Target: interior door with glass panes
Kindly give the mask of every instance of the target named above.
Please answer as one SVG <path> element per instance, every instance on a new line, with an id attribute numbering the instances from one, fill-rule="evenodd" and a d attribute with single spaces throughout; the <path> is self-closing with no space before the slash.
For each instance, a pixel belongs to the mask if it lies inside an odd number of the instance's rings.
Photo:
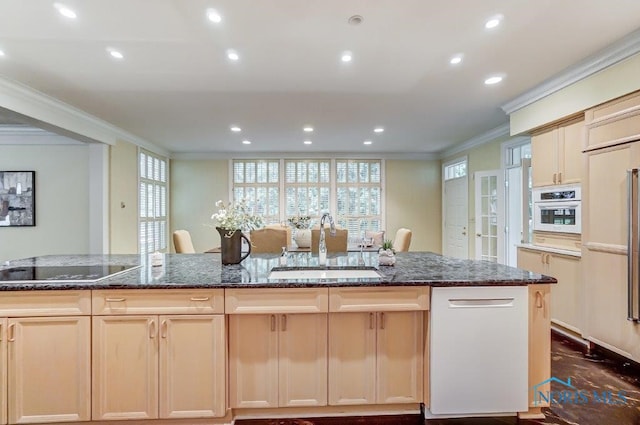
<path id="1" fill-rule="evenodd" d="M 504 231 L 505 227 L 504 212 L 504 178 L 501 170 L 493 170 L 489 171 L 475 172 L 475 223 L 476 229 L 475 258 L 479 260 L 486 260 L 500 263 L 504 263 Z"/>

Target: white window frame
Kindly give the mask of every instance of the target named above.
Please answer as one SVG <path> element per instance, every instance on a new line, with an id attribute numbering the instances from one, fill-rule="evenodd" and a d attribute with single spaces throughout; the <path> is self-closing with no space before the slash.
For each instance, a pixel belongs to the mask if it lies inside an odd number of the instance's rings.
<path id="1" fill-rule="evenodd" d="M 138 148 L 137 160 L 138 172 L 138 250 L 140 254 L 148 254 L 156 251 L 167 252 L 169 245 L 169 186 L 168 182 L 170 177 L 169 160 L 165 157 L 144 149 Z M 142 211 L 143 207 L 148 208 L 148 203 L 143 205 L 141 188 L 143 184 L 151 185 L 153 189 L 153 194 L 157 193 L 157 188 L 164 192 L 164 215 L 158 211 L 159 205 L 154 206 L 153 217 L 142 216 Z M 142 155 L 164 164 L 164 181 L 143 177 L 141 167 Z M 141 228 L 143 223 L 158 223 L 159 236 L 154 235 L 154 243 L 152 249 L 148 251 L 148 245 L 142 243 L 142 239 Z M 148 160 L 144 162 L 148 164 Z M 155 205 L 155 197 L 153 201 Z M 149 228 L 148 224 L 146 232 Z"/>
<path id="2" fill-rule="evenodd" d="M 385 174 L 386 164 L 384 159 L 380 158 L 346 158 L 307 157 L 303 158 L 283 158 L 279 159 L 279 195 L 280 199 L 279 216 L 279 222 L 286 222 L 288 218 L 286 212 L 286 187 L 287 187 L 285 175 L 286 171 L 285 166 L 286 161 L 316 161 L 329 160 L 330 164 L 330 182 L 329 205 L 330 213 L 335 220 L 339 219 L 337 216 L 337 168 L 336 161 L 367 161 L 365 162 L 379 161 L 380 165 L 380 204 L 380 222 L 381 230 L 385 230 L 386 226 L 386 178 Z M 234 200 L 234 161 L 256 161 L 258 159 L 244 158 L 229 159 L 229 199 Z"/>

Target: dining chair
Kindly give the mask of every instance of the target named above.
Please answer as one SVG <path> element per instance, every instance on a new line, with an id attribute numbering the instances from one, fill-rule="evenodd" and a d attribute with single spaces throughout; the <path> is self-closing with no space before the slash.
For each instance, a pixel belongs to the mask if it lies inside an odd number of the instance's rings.
<path id="1" fill-rule="evenodd" d="M 335 252 L 347 252 L 348 234 L 348 229 L 336 229 L 336 235 L 331 237 L 329 228 L 325 228 L 325 241 L 328 253 Z M 320 229 L 313 228 L 311 232 L 311 253 L 317 253 L 319 249 Z"/>
<path id="2" fill-rule="evenodd" d="M 412 233 L 410 229 L 405 228 L 401 228 L 397 230 L 393 243 L 393 247 L 396 252 L 402 252 L 409 251 L 411 241 Z"/>
<path id="3" fill-rule="evenodd" d="M 187 230 L 177 230 L 173 232 L 173 240 L 174 246 L 176 253 L 196 253 L 191 239 L 190 234 Z"/>
<path id="4" fill-rule="evenodd" d="M 283 228 L 272 228 L 266 227 L 261 229 L 253 230 L 250 233 L 251 249 L 252 253 L 282 253 L 282 247 L 289 247 L 287 230 Z"/>
<path id="5" fill-rule="evenodd" d="M 292 243 L 292 229 L 290 225 L 279 223 L 275 223 L 277 224 L 269 224 L 264 227 L 279 230 L 285 230 L 287 233 L 287 246 L 290 246 Z"/>

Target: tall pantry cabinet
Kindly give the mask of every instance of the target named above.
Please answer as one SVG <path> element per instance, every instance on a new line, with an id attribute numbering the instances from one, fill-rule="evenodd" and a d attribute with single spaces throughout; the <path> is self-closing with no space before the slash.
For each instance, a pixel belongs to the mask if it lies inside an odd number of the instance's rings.
<path id="1" fill-rule="evenodd" d="M 635 93 L 588 110 L 585 115 L 587 132 L 585 150 L 583 196 L 583 270 L 585 293 L 585 338 L 635 361 L 640 361 L 640 325 L 627 319 L 628 288 L 627 283 L 628 198 L 627 187 L 627 170 L 640 166 L 640 93 Z"/>

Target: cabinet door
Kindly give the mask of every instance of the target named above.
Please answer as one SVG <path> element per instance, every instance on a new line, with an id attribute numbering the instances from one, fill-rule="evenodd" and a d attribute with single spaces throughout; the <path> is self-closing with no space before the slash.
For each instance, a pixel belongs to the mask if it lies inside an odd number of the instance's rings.
<path id="1" fill-rule="evenodd" d="M 559 282 L 551 287 L 551 317 L 554 322 L 580 335 L 582 327 L 583 291 L 580 281 L 580 258 L 554 254 L 550 254 L 548 258 L 548 275 L 556 278 Z"/>
<path id="2" fill-rule="evenodd" d="M 0 318 L 0 424 L 7 424 L 7 349 L 7 318 Z"/>
<path id="3" fill-rule="evenodd" d="M 90 421 L 90 319 L 86 317 L 40 317 L 8 319 L 9 339 L 8 346 L 8 423 Z"/>
<path id="4" fill-rule="evenodd" d="M 583 120 L 560 127 L 560 136 L 559 134 L 560 143 L 558 151 L 560 156 L 558 160 L 559 164 L 557 183 L 566 184 L 577 183 L 581 181 L 582 170 L 583 166 L 582 155 L 584 132 L 584 121 Z"/>
<path id="5" fill-rule="evenodd" d="M 517 264 L 518 268 L 541 274 L 546 274 L 546 266 L 544 262 L 545 257 L 543 257 L 547 254 L 539 251 L 518 248 L 518 253 Z"/>
<path id="6" fill-rule="evenodd" d="M 550 285 L 529 285 L 529 389 L 529 413 L 540 413 L 541 407 L 548 407 L 550 404 L 540 397 L 539 392 L 546 395 L 550 388 L 549 383 L 534 388 L 537 384 L 549 379 L 551 376 L 551 344 L 550 321 Z"/>
<path id="7" fill-rule="evenodd" d="M 329 405 L 375 404 L 376 400 L 375 395 L 376 351 L 376 322 L 375 313 L 333 313 L 329 314 Z"/>
<path id="8" fill-rule="evenodd" d="M 279 406 L 327 406 L 327 314 L 291 314 L 289 315 L 278 315 L 279 321 L 278 349 L 279 391 Z"/>
<path id="9" fill-rule="evenodd" d="M 170 315 L 159 317 L 160 329 L 160 371 L 159 376 L 160 418 L 216 417 L 225 416 L 226 371 L 225 364 L 226 341 L 223 315 Z"/>
<path id="10" fill-rule="evenodd" d="M 278 346 L 277 317 L 273 315 L 229 315 L 229 370 L 230 398 L 231 408 L 278 407 L 278 375 L 277 352 Z"/>
<path id="11" fill-rule="evenodd" d="M 422 373 L 423 369 L 422 356 L 423 312 L 384 312 L 378 313 L 377 334 L 377 386 L 377 403 L 419 403 L 422 399 Z"/>
<path id="12" fill-rule="evenodd" d="M 532 184 L 534 187 L 551 185 L 555 184 L 557 180 L 558 158 L 558 128 L 532 136 L 531 141 L 532 159 Z"/>
<path id="13" fill-rule="evenodd" d="M 92 345 L 93 373 L 93 401 L 92 420 L 121 419 L 154 419 L 158 417 L 158 316 L 93 316 L 93 341 Z"/>

